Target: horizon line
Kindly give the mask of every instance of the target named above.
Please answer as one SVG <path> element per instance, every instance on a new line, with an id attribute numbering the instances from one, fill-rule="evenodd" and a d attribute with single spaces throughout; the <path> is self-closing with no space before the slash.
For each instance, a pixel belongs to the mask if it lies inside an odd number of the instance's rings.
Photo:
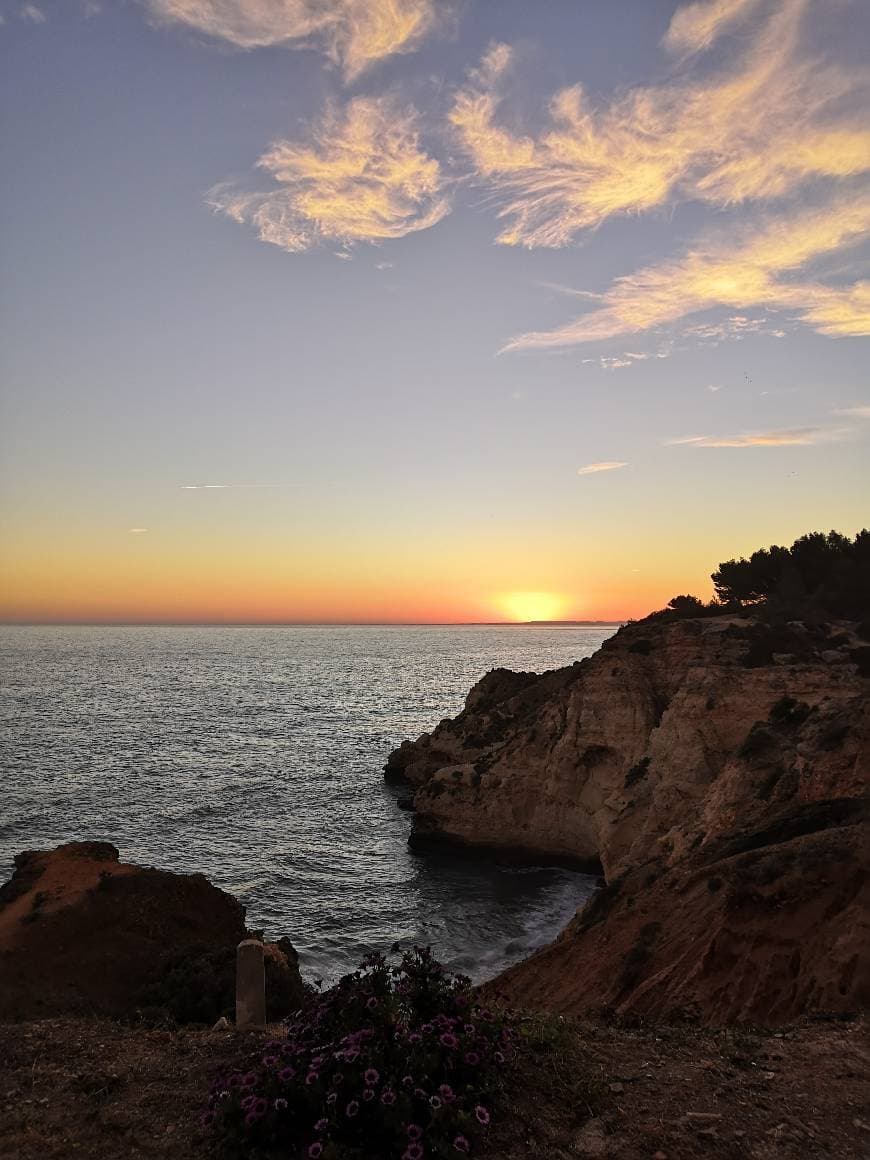
<path id="1" fill-rule="evenodd" d="M 550 627 L 611 627 L 624 625 L 630 618 L 592 620 L 466 621 L 392 621 L 380 620 L 364 621 L 336 620 L 286 621 L 152 620 L 0 620 L 0 627 L 539 627 L 543 626 Z"/>

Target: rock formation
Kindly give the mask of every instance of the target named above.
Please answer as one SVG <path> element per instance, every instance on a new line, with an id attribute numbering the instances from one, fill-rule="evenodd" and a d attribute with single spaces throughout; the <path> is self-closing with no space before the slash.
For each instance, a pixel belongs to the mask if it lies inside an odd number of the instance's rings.
<path id="1" fill-rule="evenodd" d="M 215 887 L 203 875 L 183 875 L 121 863 L 117 848 L 105 842 L 74 842 L 50 851 L 30 851 L 16 856 L 14 876 L 0 889 L 0 1022 L 76 1012 L 131 1017 L 137 1014 L 183 1021 L 213 1022 L 219 1015 L 232 1012 L 236 944 L 246 937 L 244 909 L 237 900 Z M 293 948 L 286 939 L 267 948 L 267 988 L 271 1003 L 270 1017 L 277 1018 L 298 1006 L 302 985 Z"/>
<path id="2" fill-rule="evenodd" d="M 461 715 L 392 753 L 385 775 L 415 787 L 413 845 L 440 842 L 505 849 L 532 857 L 600 864 L 608 885 L 554 945 L 499 980 L 516 999 L 568 1011 L 596 1005 L 658 1015 L 682 1012 L 709 1020 L 782 1020 L 808 1010 L 846 1011 L 870 1003 L 870 836 L 864 799 L 870 785 L 868 651 L 851 624 L 769 624 L 759 619 L 731 617 L 684 619 L 665 616 L 625 627 L 591 658 L 542 676 L 494 670 L 473 688 Z"/>

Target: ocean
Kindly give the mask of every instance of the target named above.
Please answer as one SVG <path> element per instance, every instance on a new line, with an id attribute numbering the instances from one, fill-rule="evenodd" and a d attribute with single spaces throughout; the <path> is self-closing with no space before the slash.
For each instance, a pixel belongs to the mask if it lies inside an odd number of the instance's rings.
<path id="1" fill-rule="evenodd" d="M 182 872 L 200 872 L 245 903 L 250 928 L 292 938 L 306 977 L 334 981 L 371 949 L 387 950 L 394 941 L 431 943 L 442 961 L 480 981 L 550 941 L 594 889 L 594 878 L 561 868 L 515 866 L 449 851 L 419 854 L 406 848 L 412 815 L 398 808 L 396 791 L 382 781 L 382 765 L 392 748 L 458 712 L 472 683 L 496 666 L 540 672 L 589 656 L 615 630 L 577 626 L 20 627 L 2 627 L 0 881 L 10 876 L 14 853 L 82 839 L 108 840 L 120 848 L 122 859 Z"/>

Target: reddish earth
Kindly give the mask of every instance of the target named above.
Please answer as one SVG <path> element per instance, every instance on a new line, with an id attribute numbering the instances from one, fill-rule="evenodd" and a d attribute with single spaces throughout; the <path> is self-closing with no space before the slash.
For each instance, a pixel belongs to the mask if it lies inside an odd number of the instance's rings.
<path id="1" fill-rule="evenodd" d="M 844 798 L 834 802 L 801 804 L 770 817 L 762 828 L 749 828 L 668 869 L 652 861 L 610 883 L 575 919 L 555 943 L 501 975 L 495 985 L 516 1004 L 561 1013 L 578 1013 L 592 1007 L 657 1019 L 699 1019 L 718 1026 L 738 1022 L 776 1025 L 808 1012 L 848 1015 L 870 1008 L 870 854 L 866 800 Z"/>
<path id="2" fill-rule="evenodd" d="M 609 1158 L 616 1160 L 687 1160 L 709 1156 L 736 1160 L 865 1160 L 870 1153 L 870 1036 L 864 1021 L 803 1023 L 776 1033 L 732 1029 L 718 1032 L 687 1026 L 640 1026 L 632 1029 L 600 1021 L 575 1021 L 532 1017 L 526 1025 L 526 1048 L 505 1092 L 484 1155 L 494 1160 Z M 0 1154 L 7 1160 L 65 1160 L 73 1155 L 95 1160 L 177 1160 L 211 1152 L 198 1130 L 198 1114 L 211 1078 L 251 1049 L 252 1037 L 195 1030 L 154 1031 L 100 1019 L 65 1018 L 1 1027 L 4 1067 L 0 1090 Z"/>
<path id="3" fill-rule="evenodd" d="M 0 890 L 0 1021 L 20 1020 L 64 1013 L 95 1013 L 125 1018 L 150 1009 L 157 1018 L 168 1010 L 181 1020 L 211 1021 L 232 1006 L 234 949 L 246 935 L 244 907 L 201 875 L 182 875 L 121 863 L 117 849 L 108 843 L 83 842 L 67 844 L 53 851 L 27 852 L 16 857 L 16 873 Z M 287 946 L 292 963 L 275 947 L 270 952 L 271 994 L 281 1006 L 292 1010 L 301 985 L 293 953 Z"/>

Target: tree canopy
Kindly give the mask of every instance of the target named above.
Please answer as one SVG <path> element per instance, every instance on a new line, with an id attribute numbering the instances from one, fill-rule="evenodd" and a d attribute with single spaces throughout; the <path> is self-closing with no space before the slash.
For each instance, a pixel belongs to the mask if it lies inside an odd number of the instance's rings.
<path id="1" fill-rule="evenodd" d="M 730 606 L 774 602 L 786 605 L 810 605 L 831 615 L 860 618 L 870 612 L 870 531 L 863 529 L 853 540 L 835 531 L 810 533 L 799 538 L 788 548 L 776 545 L 756 551 L 748 558 L 732 559 L 721 563 L 712 578 L 719 602 Z"/>

